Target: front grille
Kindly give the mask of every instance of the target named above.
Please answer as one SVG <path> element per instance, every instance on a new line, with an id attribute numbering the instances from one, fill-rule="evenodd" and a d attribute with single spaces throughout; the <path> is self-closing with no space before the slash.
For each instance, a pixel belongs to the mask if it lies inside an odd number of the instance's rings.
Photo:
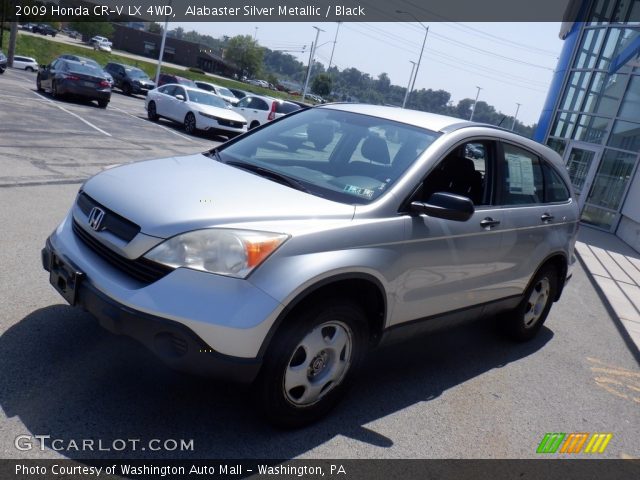
<path id="1" fill-rule="evenodd" d="M 223 126 L 235 128 L 241 128 L 245 124 L 241 122 L 236 122 L 223 119 L 218 119 L 218 123 Z"/>
<path id="2" fill-rule="evenodd" d="M 132 240 L 141 230 L 139 226 L 105 207 L 97 202 L 84 192 L 80 192 L 77 199 L 77 204 L 79 208 L 85 215 L 89 216 L 93 208 L 97 207 L 104 211 L 105 214 L 100 227 L 100 231 L 106 230 L 122 240 L 128 242 Z"/>
<path id="3" fill-rule="evenodd" d="M 98 255 L 106 261 L 115 267 L 139 281 L 148 284 L 155 282 L 175 269 L 162 265 L 143 258 L 132 260 L 126 258 L 116 253 L 93 237 L 87 232 L 74 220 L 72 226 L 74 234 Z"/>

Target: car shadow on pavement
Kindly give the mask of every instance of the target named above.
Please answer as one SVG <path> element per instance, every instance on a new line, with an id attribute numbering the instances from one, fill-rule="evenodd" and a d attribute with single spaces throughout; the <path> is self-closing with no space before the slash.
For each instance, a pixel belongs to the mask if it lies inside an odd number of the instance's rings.
<path id="1" fill-rule="evenodd" d="M 499 368 L 539 351 L 554 335 L 546 326 L 532 342 L 515 344 L 499 336 L 485 323 L 470 324 L 374 351 L 346 399 L 325 419 L 302 430 L 284 431 L 272 428 L 256 414 L 251 389 L 173 372 L 134 340 L 113 335 L 102 329 L 94 318 L 82 310 L 56 304 L 33 312 L 7 330 L 0 338 L 0 405 L 8 417 L 18 417 L 30 435 L 48 435 L 65 445 L 72 440 L 92 439 L 96 442 L 95 451 L 59 450 L 60 455 L 73 459 L 192 458 L 232 459 L 289 458 L 301 455 L 340 435 L 381 448 L 393 447 L 394 440 L 367 427 L 369 423 L 439 396 L 445 391 L 493 369 Z M 154 439 L 194 440 L 194 451 L 96 451 L 98 439 L 106 449 L 117 439 L 140 439 L 139 447 Z M 28 452 L 18 452 L 19 456 L 29 458 Z"/>

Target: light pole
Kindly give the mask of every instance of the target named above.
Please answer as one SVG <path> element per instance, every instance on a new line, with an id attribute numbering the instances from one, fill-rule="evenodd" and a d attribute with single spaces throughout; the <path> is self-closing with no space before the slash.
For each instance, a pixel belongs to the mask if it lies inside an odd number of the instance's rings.
<path id="1" fill-rule="evenodd" d="M 332 62 L 333 57 L 335 49 L 335 46 L 337 42 L 337 38 L 340 26 L 342 22 L 337 22 L 338 24 L 336 30 L 335 36 L 334 38 L 332 50 L 329 62 L 329 65 L 327 69 L 328 70 L 331 68 Z"/>
<path id="2" fill-rule="evenodd" d="M 416 66 L 416 62 L 410 61 L 412 65 L 411 73 L 410 76 L 405 95 L 402 106 L 403 110 L 404 109 L 406 105 L 410 90 L 411 83 L 414 75 L 414 71 Z"/>
<path id="3" fill-rule="evenodd" d="M 417 78 L 426 42 L 429 30 L 429 27 L 427 27 L 419 21 L 415 15 L 409 12 L 400 10 L 396 10 L 396 13 L 409 15 L 419 24 L 425 29 L 425 34 L 420 54 L 415 70 L 415 72 L 411 86 L 411 88 L 409 91 L 409 95 L 413 91 L 415 84 L 416 78 Z"/>
<path id="4" fill-rule="evenodd" d="M 156 71 L 155 82 L 156 86 L 158 85 L 161 69 L 163 58 L 164 51 L 166 40 L 168 25 L 168 16 L 166 16 L 165 19 L 164 27 L 161 42 L 160 50 L 157 67 Z M 170 0 L 168 5 L 172 5 L 172 0 Z"/>
<path id="5" fill-rule="evenodd" d="M 516 112 L 514 116 L 514 117 L 511 129 L 513 131 L 515 127 L 517 117 L 521 104 L 516 102 L 517 107 Z"/>
<path id="6" fill-rule="evenodd" d="M 472 121 L 474 116 L 475 111 L 477 102 L 479 97 L 480 91 L 482 88 L 478 86 L 475 87 L 479 90 L 477 90 L 477 94 L 473 105 L 469 121 Z"/>
<path id="7" fill-rule="evenodd" d="M 307 91 L 313 63 L 313 61 L 315 54 L 315 49 L 316 49 L 320 32 L 325 30 L 320 29 L 319 27 L 313 26 L 313 28 L 317 30 L 315 40 L 312 45 L 310 55 L 308 69 L 304 87 L 302 95 L 302 100 L 304 101 Z"/>
<path id="8" fill-rule="evenodd" d="M 254 31 L 254 35 L 253 38 L 254 42 L 256 41 L 258 28 L 260 27 L 256 26 Z"/>

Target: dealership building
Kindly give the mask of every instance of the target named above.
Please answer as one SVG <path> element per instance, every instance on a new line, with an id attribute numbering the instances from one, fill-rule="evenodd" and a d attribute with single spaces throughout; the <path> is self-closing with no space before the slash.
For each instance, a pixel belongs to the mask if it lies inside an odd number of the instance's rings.
<path id="1" fill-rule="evenodd" d="M 575 3 L 578 7 L 574 17 L 585 21 L 564 22 L 560 34 L 564 44 L 534 139 L 550 146 L 562 156 L 569 172 L 582 212 L 583 223 L 615 234 L 638 251 L 640 250 L 640 0 L 583 0 Z"/>

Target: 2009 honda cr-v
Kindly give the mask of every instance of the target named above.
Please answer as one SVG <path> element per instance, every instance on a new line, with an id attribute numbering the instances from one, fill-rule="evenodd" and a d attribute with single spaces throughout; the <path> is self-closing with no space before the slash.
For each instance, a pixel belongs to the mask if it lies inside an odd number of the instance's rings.
<path id="1" fill-rule="evenodd" d="M 103 171 L 82 185 L 71 211 L 47 241 L 42 256 L 52 284 L 70 304 L 85 307 L 109 330 L 138 339 L 174 368 L 255 384 L 260 404 L 272 422 L 297 427 L 321 417 L 339 400 L 371 348 L 464 319 L 498 315 L 506 331 L 516 340 L 528 340 L 538 332 L 571 274 L 579 211 L 567 173 L 558 155 L 548 148 L 502 129 L 420 112 L 368 105 L 334 104 L 296 112 L 202 154 L 133 163 Z"/>

